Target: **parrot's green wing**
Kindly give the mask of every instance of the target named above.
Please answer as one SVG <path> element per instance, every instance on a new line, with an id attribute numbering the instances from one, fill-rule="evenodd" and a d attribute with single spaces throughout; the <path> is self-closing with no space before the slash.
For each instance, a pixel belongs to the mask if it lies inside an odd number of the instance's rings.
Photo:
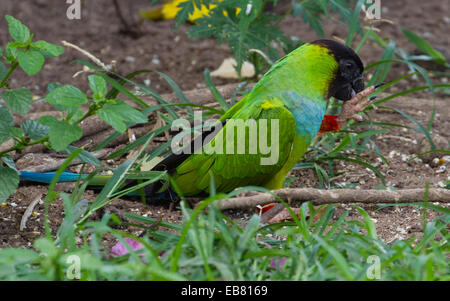
<path id="1" fill-rule="evenodd" d="M 230 191 L 237 187 L 252 185 L 266 186 L 267 183 L 276 182 L 275 186 L 270 184 L 268 188 L 278 188 L 282 182 L 286 174 L 303 154 L 313 137 L 301 137 L 297 135 L 298 127 L 295 116 L 304 101 L 297 93 L 277 93 L 272 95 L 258 97 L 239 108 L 216 135 L 203 149 L 203 153 L 193 154 L 176 168 L 173 178 L 178 187 L 186 195 L 194 195 L 204 191 L 208 193 L 212 175 L 217 191 Z M 249 134 L 252 120 L 257 124 L 258 131 L 256 139 Z M 239 123 L 247 125 L 244 139 L 237 129 Z M 266 123 L 268 132 L 264 132 L 264 123 Z M 233 137 L 227 137 L 230 133 L 234 133 Z M 318 120 L 319 126 L 322 115 Z"/>

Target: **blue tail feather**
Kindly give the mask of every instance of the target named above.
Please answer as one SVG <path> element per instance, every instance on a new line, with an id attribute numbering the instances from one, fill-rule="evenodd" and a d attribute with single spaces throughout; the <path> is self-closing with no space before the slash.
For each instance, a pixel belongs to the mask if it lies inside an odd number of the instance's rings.
<path id="1" fill-rule="evenodd" d="M 44 173 L 25 171 L 20 171 L 20 181 L 28 181 L 40 183 L 51 183 L 52 180 L 56 173 L 57 172 L 48 172 Z M 60 176 L 57 182 L 74 182 L 78 180 L 80 176 L 80 174 L 73 173 L 69 172 L 63 172 Z M 159 199 L 169 198 L 170 199 L 175 199 L 177 198 L 176 194 L 169 190 L 170 191 L 166 191 L 159 193 L 148 193 L 146 190 L 146 195 L 152 195 L 152 198 Z M 138 192 L 133 192 L 126 195 L 133 196 L 138 196 L 141 194 Z M 84 179 L 90 175 L 87 174 L 81 174 L 81 179 Z"/>
<path id="2" fill-rule="evenodd" d="M 50 183 L 52 180 L 56 173 L 57 172 L 50 172 L 42 173 L 25 171 L 21 171 L 20 174 L 20 180 L 23 181 L 30 181 L 42 183 Z M 58 180 L 58 182 L 72 182 L 77 181 L 80 176 L 80 174 L 73 173 L 69 172 L 63 172 L 60 176 Z M 83 179 L 87 177 L 89 175 L 85 174 L 81 174 L 81 179 Z"/>

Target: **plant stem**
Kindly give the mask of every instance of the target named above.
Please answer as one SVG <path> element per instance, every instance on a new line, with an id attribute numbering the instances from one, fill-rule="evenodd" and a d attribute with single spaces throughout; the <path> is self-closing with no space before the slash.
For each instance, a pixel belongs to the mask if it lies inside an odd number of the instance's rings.
<path id="1" fill-rule="evenodd" d="M 4 77 L 0 83 L 0 88 L 4 88 L 3 87 L 8 79 L 12 73 L 17 67 L 19 65 L 17 59 L 10 65 L 10 67 L 7 73 Z"/>
<path id="2" fill-rule="evenodd" d="M 48 141 L 49 137 L 50 136 L 46 136 L 42 138 L 38 140 L 37 140 L 27 143 L 21 144 L 21 146 L 26 147 L 42 143 Z M 0 152 L 0 158 L 7 154 L 8 153 L 12 151 L 20 149 L 19 148 L 19 144 L 18 144 L 4 151 Z"/>

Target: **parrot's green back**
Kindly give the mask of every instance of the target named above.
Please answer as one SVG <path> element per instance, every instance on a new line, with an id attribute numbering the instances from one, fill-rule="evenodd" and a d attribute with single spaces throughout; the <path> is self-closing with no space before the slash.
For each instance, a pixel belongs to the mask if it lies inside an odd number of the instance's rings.
<path id="1" fill-rule="evenodd" d="M 280 189 L 287 174 L 303 155 L 306 151 L 320 127 L 326 108 L 326 97 L 330 83 L 334 78 L 338 64 L 329 50 L 319 45 L 311 44 L 305 44 L 279 61 L 260 79 L 251 92 L 235 105 L 220 118 L 222 122 L 228 120 L 224 127 L 204 148 L 204 152 L 192 154 L 182 163 L 177 167 L 172 177 L 179 190 L 185 195 L 194 195 L 204 192 L 208 192 L 212 176 L 217 191 L 227 192 L 239 187 L 250 185 L 264 186 L 269 189 Z M 244 141 L 238 139 L 237 131 L 233 124 L 240 121 L 245 122 L 267 120 L 267 145 L 274 148 L 270 154 L 265 153 L 259 144 L 256 152 L 254 152 L 254 145 L 249 139 L 249 133 L 247 129 Z M 238 144 L 245 149 L 244 153 L 238 153 Z M 234 133 L 234 138 L 227 138 L 227 133 Z M 227 144 L 233 152 L 226 152 Z M 279 154 L 274 158 L 274 149 Z M 217 149 L 222 149 L 224 153 L 218 153 Z M 257 140 L 262 140 L 260 135 Z M 211 153 L 214 148 L 216 152 Z"/>

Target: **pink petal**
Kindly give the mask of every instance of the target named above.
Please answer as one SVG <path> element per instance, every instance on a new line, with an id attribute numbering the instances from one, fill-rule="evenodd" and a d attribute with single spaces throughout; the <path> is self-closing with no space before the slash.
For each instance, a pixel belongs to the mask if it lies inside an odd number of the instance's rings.
<path id="1" fill-rule="evenodd" d="M 281 270 L 288 258 L 286 257 L 281 257 L 283 258 L 272 259 L 270 262 L 270 266 L 274 269 L 276 269 Z"/>
<path id="2" fill-rule="evenodd" d="M 115 256 L 119 256 L 124 255 L 129 253 L 129 252 L 125 245 L 121 244 L 123 243 L 119 241 L 112 247 L 112 254 Z M 124 238 L 124 239 L 131 248 L 135 251 L 142 249 L 144 246 L 143 244 L 133 239 L 129 238 Z"/>

